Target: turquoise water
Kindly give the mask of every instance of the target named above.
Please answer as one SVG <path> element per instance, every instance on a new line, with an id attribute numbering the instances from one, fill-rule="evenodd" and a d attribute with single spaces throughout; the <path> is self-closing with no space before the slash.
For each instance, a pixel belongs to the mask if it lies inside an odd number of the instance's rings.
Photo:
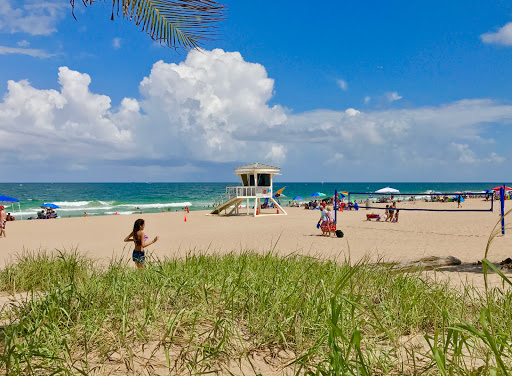
<path id="1" fill-rule="evenodd" d="M 238 185 L 234 183 L 52 183 L 25 183 L 21 184 L 11 183 L 0 183 L 0 194 L 16 198 L 20 200 L 22 214 L 24 219 L 30 216 L 35 216 L 41 205 L 50 202 L 62 207 L 56 211 L 62 217 L 71 217 L 82 216 L 85 210 L 90 216 L 101 215 L 126 214 L 130 214 L 136 211 L 153 212 L 181 210 L 184 206 L 189 206 L 190 210 L 205 210 L 214 203 L 222 199 L 226 187 Z M 334 190 L 354 192 L 374 192 L 379 189 L 388 186 L 398 189 L 404 193 L 415 193 L 419 195 L 431 190 L 446 193 L 461 191 L 479 192 L 503 184 L 503 182 L 487 183 L 274 183 L 274 191 L 286 186 L 281 202 L 285 204 L 296 196 L 300 196 L 307 200 L 310 195 L 316 192 L 324 193 L 329 196 L 334 195 Z M 15 210 L 8 209 L 19 219 L 20 215 L 17 206 Z M 368 197 L 366 195 L 352 197 L 356 199 L 362 199 Z"/>

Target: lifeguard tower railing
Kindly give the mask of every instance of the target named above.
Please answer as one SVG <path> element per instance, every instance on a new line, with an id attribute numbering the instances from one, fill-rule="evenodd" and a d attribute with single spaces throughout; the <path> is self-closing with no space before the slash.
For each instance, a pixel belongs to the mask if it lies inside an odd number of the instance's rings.
<path id="1" fill-rule="evenodd" d="M 231 199 L 236 197 L 241 198 L 272 198 L 272 187 L 268 186 L 267 187 L 263 186 L 237 186 L 235 187 L 226 187 L 226 198 Z"/>

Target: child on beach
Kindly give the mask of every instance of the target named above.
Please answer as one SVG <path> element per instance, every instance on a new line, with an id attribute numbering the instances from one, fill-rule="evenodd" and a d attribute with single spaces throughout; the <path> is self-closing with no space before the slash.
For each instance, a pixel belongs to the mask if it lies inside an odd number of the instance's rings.
<path id="1" fill-rule="evenodd" d="M 145 257 L 145 253 L 144 249 L 157 241 L 160 237 L 156 236 L 153 241 L 147 241 L 148 237 L 144 235 L 145 221 L 142 219 L 137 219 L 134 224 L 133 230 L 123 241 L 128 242 L 133 241 L 135 245 L 132 257 L 132 259 L 135 263 L 138 269 L 140 270 L 144 267 Z"/>

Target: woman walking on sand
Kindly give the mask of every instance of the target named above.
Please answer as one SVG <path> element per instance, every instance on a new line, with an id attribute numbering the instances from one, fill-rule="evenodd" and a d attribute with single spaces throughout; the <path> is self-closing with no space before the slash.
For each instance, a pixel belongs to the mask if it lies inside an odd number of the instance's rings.
<path id="1" fill-rule="evenodd" d="M 151 241 L 147 241 L 147 236 L 144 235 L 145 221 L 142 219 L 137 219 L 134 224 L 133 230 L 123 241 L 128 242 L 133 241 L 135 245 L 132 257 L 132 259 L 135 263 L 138 269 L 140 270 L 144 267 L 145 257 L 145 253 L 144 249 L 157 241 L 160 238 L 157 236 Z"/>

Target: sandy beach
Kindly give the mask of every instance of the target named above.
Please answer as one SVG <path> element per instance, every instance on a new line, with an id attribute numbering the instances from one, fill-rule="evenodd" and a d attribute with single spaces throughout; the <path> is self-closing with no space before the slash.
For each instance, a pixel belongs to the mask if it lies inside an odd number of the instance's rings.
<path id="1" fill-rule="evenodd" d="M 75 248 L 92 258 L 106 261 L 114 256 L 131 257 L 132 244 L 123 242 L 123 238 L 130 232 L 136 218 L 146 219 L 146 234 L 151 237 L 158 235 L 161 239 L 149 249 L 157 257 L 181 257 L 190 252 L 225 252 L 251 250 L 263 253 L 271 250 L 282 255 L 297 253 L 323 258 L 349 258 L 354 262 L 368 256 L 373 261 L 380 260 L 398 262 L 417 259 L 427 256 L 455 256 L 463 262 L 460 267 L 449 269 L 457 273 L 448 273 L 456 281 L 469 279 L 480 285 L 483 280 L 480 267 L 472 267 L 472 263 L 483 258 L 489 235 L 499 218 L 498 203 L 493 212 L 450 212 L 400 211 L 399 223 L 367 221 L 365 215 L 373 210 L 347 211 L 338 214 L 338 224 L 345 234 L 343 239 L 322 237 L 316 228 L 319 212 L 295 208 L 287 208 L 288 216 L 264 216 L 256 218 L 244 216 L 219 217 L 206 215 L 206 211 L 196 211 L 186 214 L 187 222 L 183 212 L 173 212 L 48 220 L 19 221 L 7 223 L 7 238 L 1 239 L 0 266 L 4 264 L 18 253 L 29 250 L 70 250 Z M 495 239 L 488 258 L 497 263 L 512 255 L 512 233 Z M 456 203 L 402 202 L 397 207 L 408 208 L 456 209 Z M 468 199 L 464 204 L 464 209 L 488 209 L 491 204 L 480 199 Z M 506 201 L 506 209 L 512 208 L 512 204 Z"/>

